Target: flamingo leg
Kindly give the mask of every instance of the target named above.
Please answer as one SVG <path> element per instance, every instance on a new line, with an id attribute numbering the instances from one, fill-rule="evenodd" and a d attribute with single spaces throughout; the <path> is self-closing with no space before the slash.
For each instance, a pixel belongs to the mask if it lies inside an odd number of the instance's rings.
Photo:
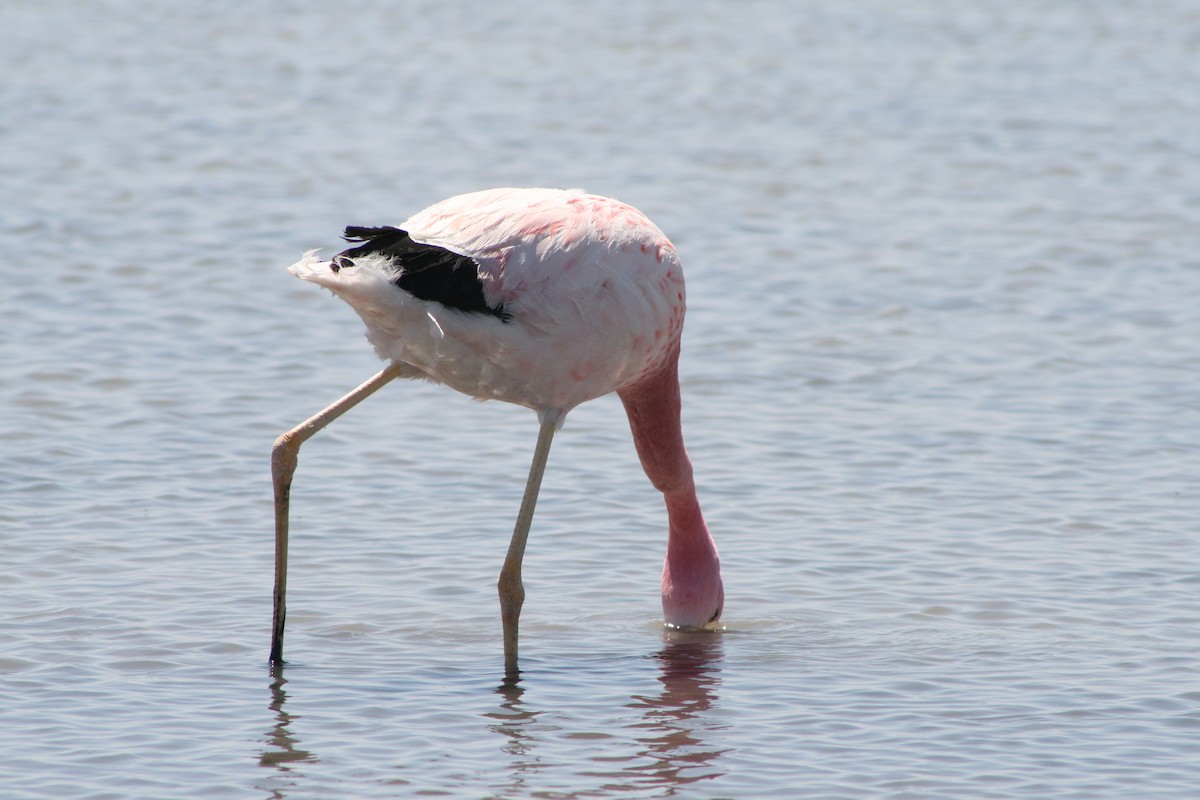
<path id="1" fill-rule="evenodd" d="M 542 421 L 525 491 L 506 557 L 498 581 L 498 588 L 501 610 L 506 679 L 512 681 L 519 677 L 518 658 L 518 622 L 525 594 L 521 578 L 522 563 L 528 535 L 557 422 L 556 418 Z"/>
<path id="2" fill-rule="evenodd" d="M 271 461 L 274 488 L 276 553 L 273 618 L 270 662 L 282 664 L 282 644 L 286 613 L 286 594 L 288 547 L 288 530 L 291 482 L 296 468 L 300 446 L 319 431 L 399 375 L 399 368 L 394 364 L 390 364 L 376 375 L 331 405 L 280 436 L 274 443 Z"/>

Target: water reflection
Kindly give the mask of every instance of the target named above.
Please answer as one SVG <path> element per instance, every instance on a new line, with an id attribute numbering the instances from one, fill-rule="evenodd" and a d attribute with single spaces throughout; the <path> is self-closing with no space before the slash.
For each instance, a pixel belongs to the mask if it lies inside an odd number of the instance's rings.
<path id="1" fill-rule="evenodd" d="M 707 713 L 717 706 L 722 656 L 721 634 L 710 631 L 691 632 L 665 631 L 663 648 L 650 657 L 658 662 L 661 691 L 652 695 L 632 695 L 625 707 L 640 712 L 640 718 L 632 727 L 637 730 L 635 751 L 624 758 L 605 756 L 603 763 L 616 764 L 613 770 L 590 770 L 583 774 L 602 777 L 607 791 L 619 787 L 625 794 L 652 789 L 673 797 L 679 788 L 724 774 L 716 762 L 725 751 L 706 742 L 708 732 L 722 729 Z M 560 767 L 538 753 L 539 744 L 555 750 L 563 738 L 575 738 L 579 735 L 558 723 L 552 710 L 533 710 L 522 699 L 525 691 L 518 682 L 507 682 L 496 690 L 502 699 L 497 709 L 486 715 L 493 721 L 488 729 L 505 737 L 501 749 L 512 758 L 506 792 L 518 796 L 533 785 L 536 774 L 543 769 L 551 772 Z M 597 745 L 609 751 L 610 747 L 597 740 Z"/>
<path id="2" fill-rule="evenodd" d="M 628 707 L 642 710 L 642 724 L 653 735 L 639 739 L 647 748 L 640 754 L 649 761 L 634 768 L 643 776 L 651 776 L 655 784 L 676 787 L 720 776 L 722 772 L 715 763 L 724 750 L 708 746 L 704 734 L 718 728 L 705 715 L 716 703 L 720 684 L 721 636 L 714 632 L 665 631 L 665 646 L 655 657 L 660 663 L 659 681 L 663 687 L 657 696 L 634 696 Z"/>
<path id="3" fill-rule="evenodd" d="M 288 681 L 283 676 L 284 667 L 280 665 L 272 665 L 270 672 L 272 679 L 270 687 L 272 701 L 268 705 L 275 714 L 275 724 L 266 731 L 266 740 L 269 748 L 262 752 L 259 759 L 260 766 L 275 768 L 285 773 L 291 769 L 290 765 L 296 762 L 317 762 L 314 754 L 299 747 L 299 742 L 290 730 L 292 722 L 300 718 L 284 710 L 288 695 L 284 688 Z"/>
<path id="4" fill-rule="evenodd" d="M 505 738 L 501 750 L 513 758 L 507 783 L 508 793 L 523 795 L 531 779 L 541 769 L 542 763 L 535 751 L 538 730 L 557 730 L 552 726 L 539 726 L 538 720 L 545 712 L 528 709 L 521 699 L 525 691 L 517 679 L 505 681 L 496 691 L 503 698 L 497 710 L 486 715 L 495 722 L 487 727 Z"/>

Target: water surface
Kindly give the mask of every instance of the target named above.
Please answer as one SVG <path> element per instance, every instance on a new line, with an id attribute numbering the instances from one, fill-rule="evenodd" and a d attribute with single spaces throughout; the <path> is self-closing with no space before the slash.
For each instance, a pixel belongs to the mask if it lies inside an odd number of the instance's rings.
<path id="1" fill-rule="evenodd" d="M 0 593 L 0 793 L 6 798 L 484 797 L 501 798 L 1189 798 L 1200 783 L 1197 522 L 1200 375 L 1200 18 L 1190 3 L 870 3 L 450 4 L 360 2 L 324 7 L 271 3 L 9 3 L 0 14 L 0 258 Z M 555 444 L 526 562 L 521 683 L 504 688 L 495 585 L 536 432 L 532 413 L 418 384 L 392 385 L 305 446 L 294 492 L 287 668 L 267 667 L 273 547 L 267 455 L 273 438 L 378 369 L 351 310 L 284 272 L 304 249 L 336 246 L 342 225 L 394 223 L 441 196 L 494 185 L 582 186 L 640 206 L 676 241 L 688 272 L 690 305 L 682 369 L 686 431 L 704 505 L 724 560 L 727 630 L 715 635 L 664 632 L 656 592 L 665 534 L 661 503 L 640 472 L 618 401 L 608 397 L 575 410 Z"/>

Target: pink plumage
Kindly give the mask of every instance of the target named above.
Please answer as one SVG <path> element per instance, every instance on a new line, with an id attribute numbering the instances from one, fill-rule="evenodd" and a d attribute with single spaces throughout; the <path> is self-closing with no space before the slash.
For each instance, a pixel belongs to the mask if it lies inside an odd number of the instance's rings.
<path id="1" fill-rule="evenodd" d="M 681 331 L 684 312 L 684 279 L 675 249 L 659 229 L 638 211 L 617 201 L 577 191 L 498 189 L 457 196 L 433 205 L 398 225 L 416 242 L 442 248 L 475 260 L 482 291 L 490 305 L 503 307 L 511 316 L 506 323 L 489 314 L 471 314 L 400 291 L 391 282 L 399 268 L 384 258 L 359 258 L 355 269 L 333 271 L 330 261 L 319 261 L 311 254 L 291 268 L 291 273 L 332 290 L 354 308 L 367 324 L 368 338 L 381 358 L 409 366 L 414 372 L 477 398 L 504 400 L 560 417 L 581 403 L 623 387 L 662 364 Z"/>
<path id="2" fill-rule="evenodd" d="M 500 583 L 507 672 L 516 675 L 516 622 L 521 603 L 520 562 L 551 437 L 571 408 L 615 390 L 624 403 L 643 468 L 666 501 L 669 534 L 662 589 L 664 616 L 673 627 L 700 627 L 716 622 L 723 607 L 723 591 L 716 548 L 701 513 L 680 427 L 677 365 L 685 305 L 683 272 L 676 250 L 664 234 L 640 212 L 624 203 L 578 190 L 496 189 L 452 197 L 425 209 L 394 228 L 347 228 L 348 239 L 364 243 L 324 262 L 311 252 L 289 269 L 294 275 L 328 288 L 354 308 L 365 322 L 369 341 L 389 366 L 369 383 L 280 439 L 293 465 L 299 442 L 394 377 L 420 377 L 442 383 L 473 397 L 511 402 L 537 410 L 542 429 L 526 494 Z M 286 510 L 290 471 L 284 480 L 276 469 L 277 541 L 286 541 Z M 276 625 L 272 659 L 281 657 L 282 592 L 277 568 Z"/>

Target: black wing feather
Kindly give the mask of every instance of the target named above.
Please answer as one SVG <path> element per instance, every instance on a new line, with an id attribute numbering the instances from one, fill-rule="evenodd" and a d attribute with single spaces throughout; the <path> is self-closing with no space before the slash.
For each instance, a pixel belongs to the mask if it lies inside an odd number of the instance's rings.
<path id="1" fill-rule="evenodd" d="M 448 307 L 471 313 L 487 313 L 506 321 L 512 316 L 502 307 L 494 307 L 487 304 L 476 261 L 438 246 L 414 242 L 406 231 L 393 227 L 363 227 L 351 226 L 346 228 L 343 237 L 349 242 L 363 244 L 342 252 L 332 259 L 334 269 L 351 268 L 355 259 L 370 255 L 386 257 L 397 270 L 397 275 L 391 282 L 419 299 L 438 302 Z"/>

